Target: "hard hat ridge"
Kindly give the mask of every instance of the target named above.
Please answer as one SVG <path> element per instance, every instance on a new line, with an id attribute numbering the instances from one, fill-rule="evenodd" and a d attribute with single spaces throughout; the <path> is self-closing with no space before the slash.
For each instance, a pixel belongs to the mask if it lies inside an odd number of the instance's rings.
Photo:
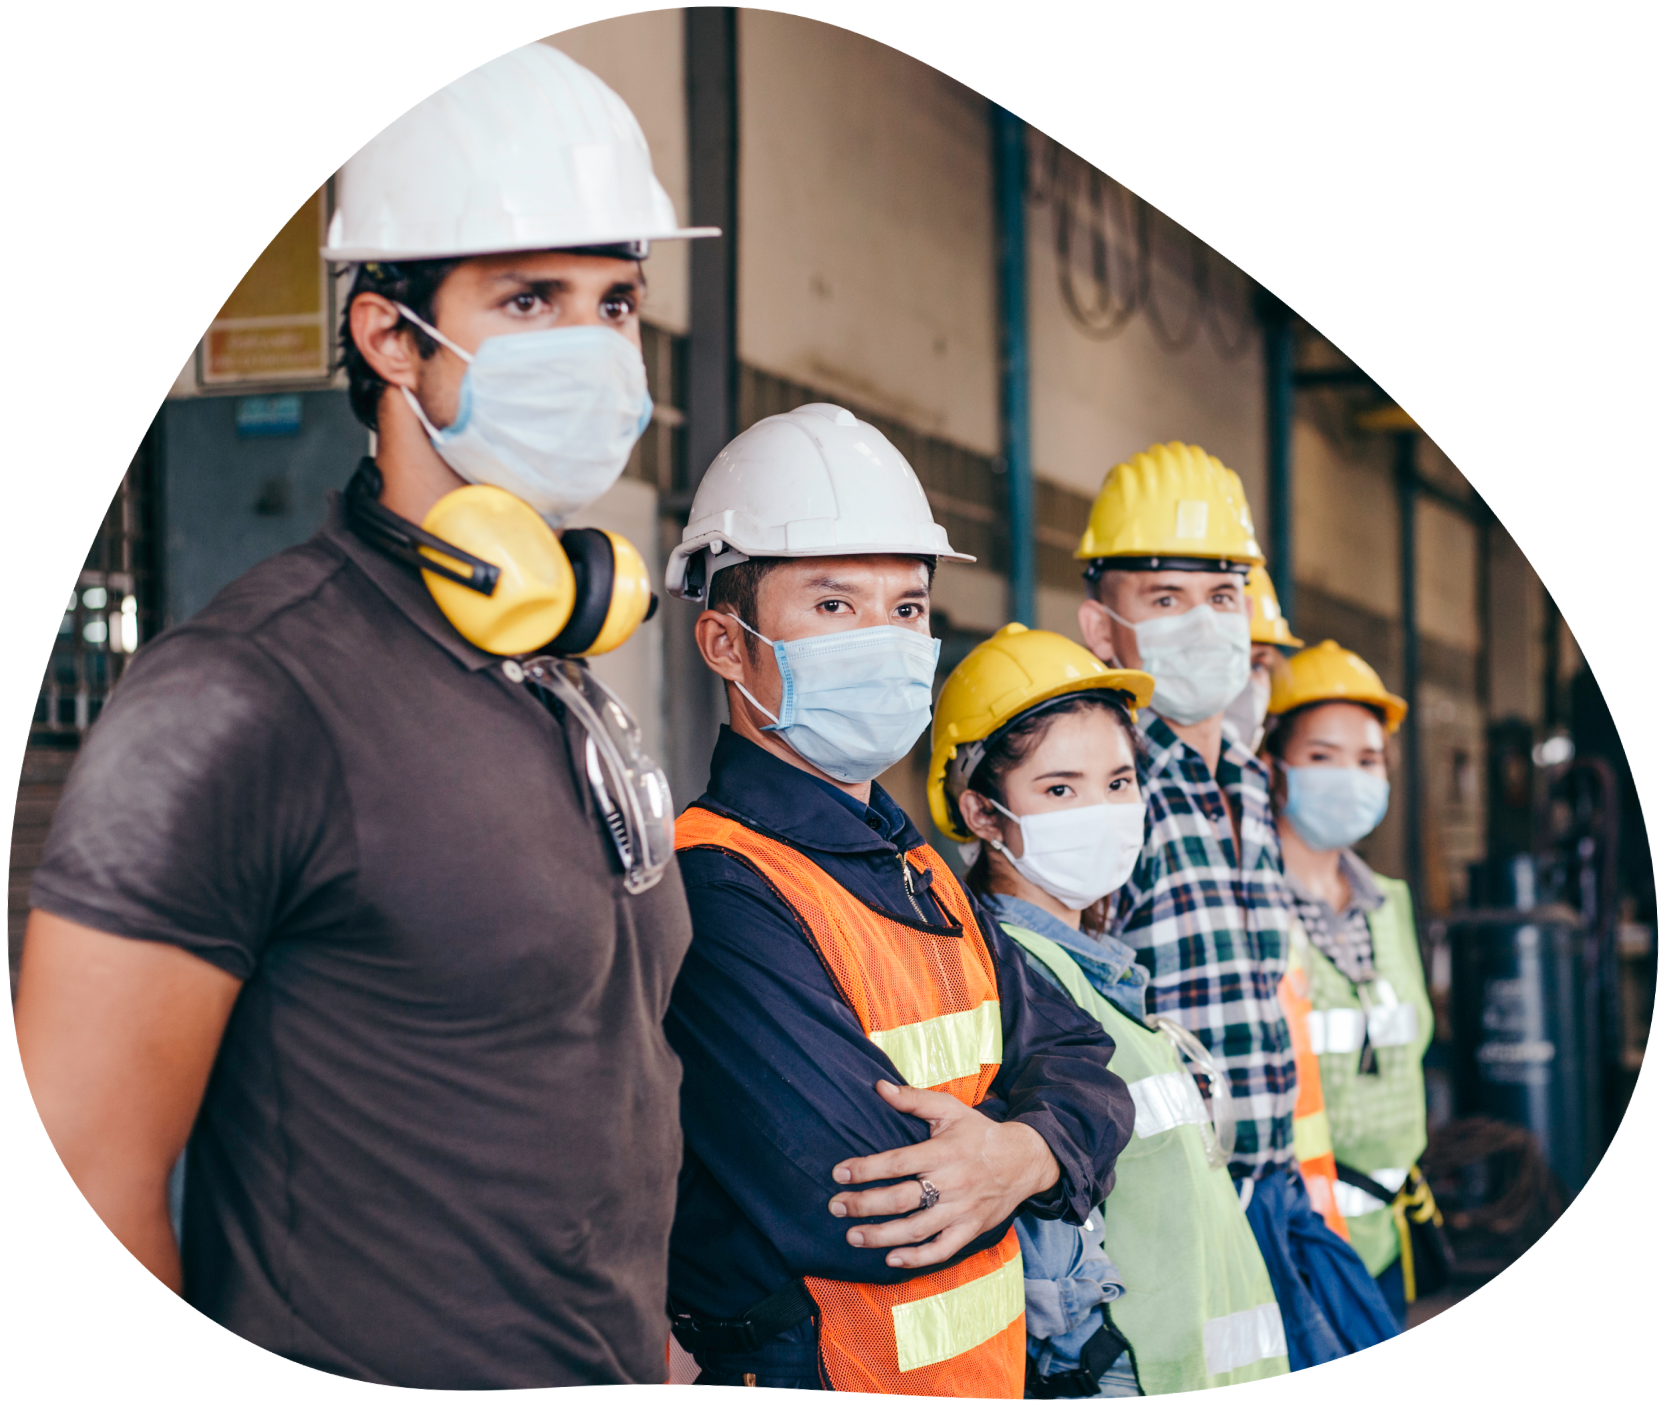
<path id="1" fill-rule="evenodd" d="M 1264 562 L 1242 485 L 1235 473 L 1199 446 L 1174 441 L 1156 444 L 1107 472 L 1075 557 L 1089 562 L 1090 579 L 1105 567 L 1180 568 L 1242 572 Z"/>
<path id="2" fill-rule="evenodd" d="M 753 557 L 795 557 L 891 554 L 974 562 L 951 547 L 911 466 L 882 433 L 841 406 L 813 403 L 758 421 L 723 448 L 701 479 L 680 545 L 671 554 L 666 577 L 667 591 L 690 600 L 702 600 L 713 573 Z"/>
<path id="3" fill-rule="evenodd" d="M 337 262 L 434 259 L 542 249 L 585 249 L 636 245 L 644 254 L 648 240 L 718 235 L 714 228 L 679 227 L 671 200 L 655 177 L 646 140 L 628 105 L 593 73 L 548 44 L 534 43 L 506 53 L 455 80 L 402 115 L 352 156 L 337 177 L 337 205 L 322 254 Z"/>

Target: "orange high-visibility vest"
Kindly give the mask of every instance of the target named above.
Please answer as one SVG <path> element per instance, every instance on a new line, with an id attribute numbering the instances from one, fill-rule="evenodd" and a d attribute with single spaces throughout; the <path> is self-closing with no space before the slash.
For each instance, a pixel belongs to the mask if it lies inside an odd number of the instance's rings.
<path id="1" fill-rule="evenodd" d="M 1294 1149 L 1311 1204 L 1332 1231 L 1349 1242 L 1348 1226 L 1336 1203 L 1337 1173 L 1317 1056 L 1313 1050 L 1308 1019 L 1312 1008 L 1306 956 L 1309 941 L 1299 919 L 1290 916 L 1291 958 L 1276 993 L 1290 1034 L 1297 1072 L 1297 1098 L 1294 1119 Z"/>
<path id="2" fill-rule="evenodd" d="M 932 892 L 954 924 L 946 928 L 907 924 L 870 909 L 803 855 L 728 818 L 691 806 L 677 821 L 677 849 L 712 848 L 734 855 L 762 875 L 796 914 L 845 1000 L 874 1044 L 884 1051 L 910 1085 L 949 1093 L 971 1107 L 985 1098 L 1002 1060 L 1002 1021 L 994 962 L 966 895 L 933 849 L 923 845 L 905 854 L 917 873 L 930 870 L 939 883 Z M 835 1390 L 987 1398 L 1022 1398 L 1025 1372 L 1024 1284 L 1017 1235 L 1011 1229 L 1000 1243 L 949 1267 L 889 1286 L 804 1277 L 817 1309 L 819 1352 L 826 1382 Z"/>

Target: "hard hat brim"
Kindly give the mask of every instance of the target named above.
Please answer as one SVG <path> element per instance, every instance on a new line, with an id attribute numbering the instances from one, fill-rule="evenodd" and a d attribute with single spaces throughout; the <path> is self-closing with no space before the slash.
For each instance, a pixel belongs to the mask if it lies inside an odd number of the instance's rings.
<path id="1" fill-rule="evenodd" d="M 954 551 L 937 551 L 916 542 L 888 542 L 825 546 L 795 551 L 766 547 L 751 552 L 715 531 L 680 544 L 668 556 L 664 585 L 670 594 L 684 600 L 701 601 L 704 597 L 691 597 L 684 591 L 689 561 L 719 541 L 730 551 L 748 558 L 789 559 L 871 556 L 930 557 L 939 561 L 976 563 L 976 556 Z"/>
<path id="2" fill-rule="evenodd" d="M 718 237 L 724 232 L 718 227 L 683 227 L 657 232 L 633 231 L 611 235 L 587 236 L 579 244 L 552 244 L 545 240 L 529 240 L 494 242 L 463 248 L 426 248 L 394 249 L 368 246 L 320 247 L 321 257 L 328 262 L 340 264 L 373 261 L 396 263 L 403 261 L 484 257 L 488 255 L 590 248 L 642 240 L 653 241 Z"/>

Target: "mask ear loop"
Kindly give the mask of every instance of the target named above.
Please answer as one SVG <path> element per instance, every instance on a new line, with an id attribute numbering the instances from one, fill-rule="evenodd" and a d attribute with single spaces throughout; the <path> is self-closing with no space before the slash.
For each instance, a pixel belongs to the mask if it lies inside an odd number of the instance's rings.
<path id="1" fill-rule="evenodd" d="M 1019 858 L 1015 857 L 999 838 L 989 840 L 988 844 L 1005 857 L 1020 875 L 1024 875 Z M 1019 825 L 1021 836 L 1023 822 L 1021 818 L 992 797 L 986 798 L 991 806 Z"/>
<path id="2" fill-rule="evenodd" d="M 1090 597 L 1086 600 L 1120 624 L 1137 633 L 1137 624 L 1124 619 L 1106 604 L 1095 597 Z M 1120 659 L 1113 654 L 1113 661 L 1117 667 L 1121 668 Z"/>
<path id="3" fill-rule="evenodd" d="M 777 728 L 780 724 L 780 717 L 762 705 L 740 681 L 733 681 L 735 686 L 744 697 L 749 702 Z M 775 643 L 732 613 L 723 613 L 768 646 L 774 649 Z M 779 670 L 779 656 L 777 652 L 778 668 Z"/>
<path id="4" fill-rule="evenodd" d="M 468 364 L 472 363 L 474 357 L 401 302 L 395 301 L 394 305 L 403 316 Z M 400 387 L 403 397 L 433 442 L 439 442 L 443 433 L 432 424 L 413 392 L 409 388 Z"/>

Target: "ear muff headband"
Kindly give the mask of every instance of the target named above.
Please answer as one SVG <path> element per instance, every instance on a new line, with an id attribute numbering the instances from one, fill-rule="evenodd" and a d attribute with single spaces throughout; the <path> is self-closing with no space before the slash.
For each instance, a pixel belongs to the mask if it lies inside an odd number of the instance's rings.
<path id="1" fill-rule="evenodd" d="M 603 529 L 571 529 L 558 536 L 525 502 L 496 487 L 470 484 L 441 498 L 418 527 L 380 504 L 381 476 L 373 460 L 365 458 L 348 486 L 345 499 L 350 522 L 360 537 L 386 555 L 417 568 L 440 609 L 462 637 L 493 654 L 511 656 L 540 650 L 570 656 L 599 654 L 621 645 L 657 608 L 642 557 L 628 540 Z"/>

